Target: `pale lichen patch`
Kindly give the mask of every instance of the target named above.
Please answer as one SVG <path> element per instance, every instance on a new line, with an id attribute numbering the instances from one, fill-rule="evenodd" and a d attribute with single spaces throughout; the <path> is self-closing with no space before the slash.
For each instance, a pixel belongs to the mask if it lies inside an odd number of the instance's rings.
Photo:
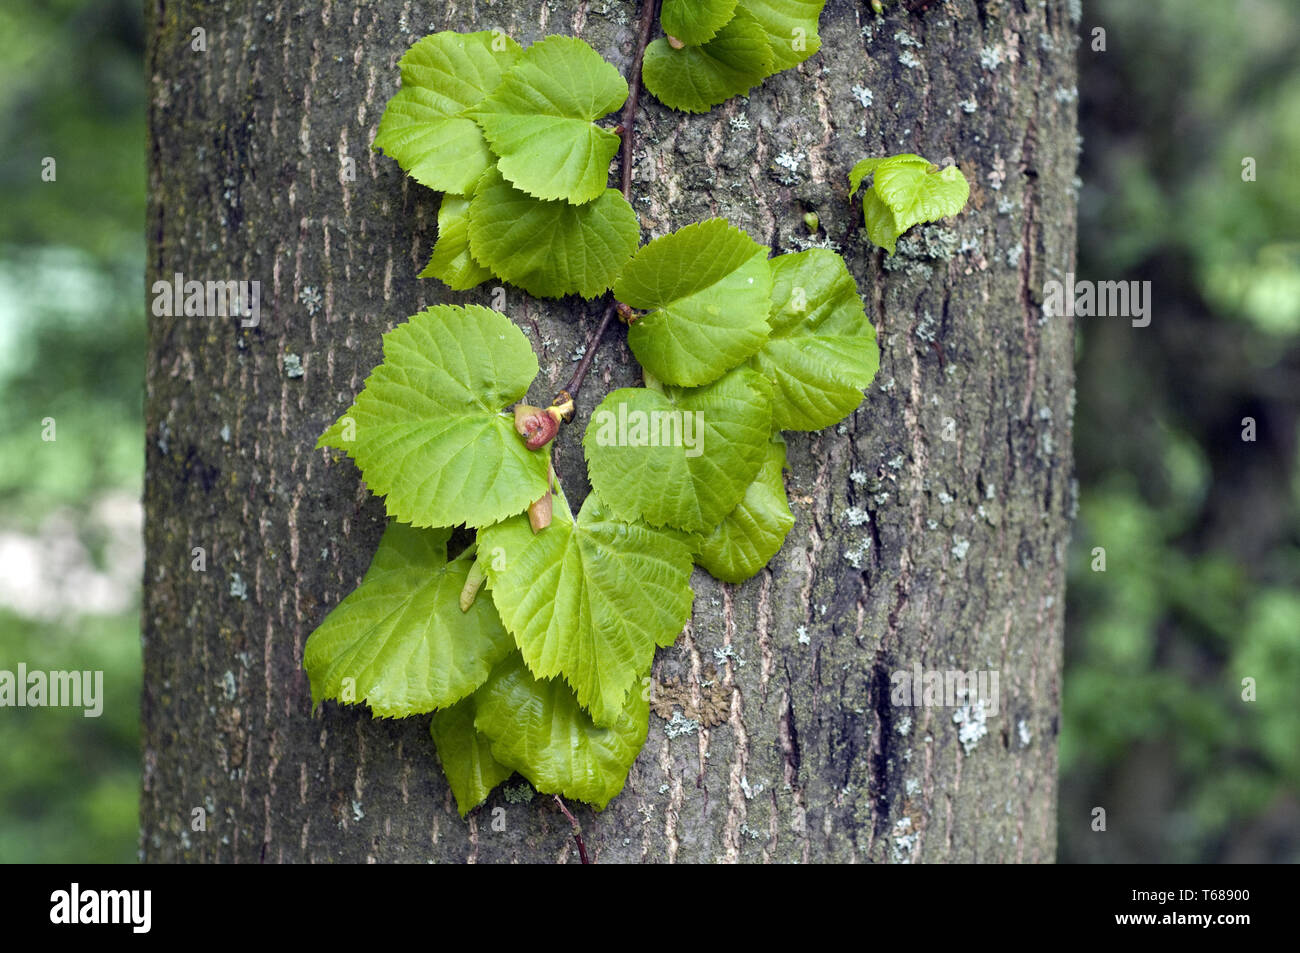
<path id="1" fill-rule="evenodd" d="M 962 746 L 965 754 L 970 755 L 980 740 L 988 733 L 987 726 L 987 714 L 984 702 L 980 700 L 973 703 L 961 706 L 953 715 L 953 722 L 959 726 L 958 733 L 958 739 Z"/>

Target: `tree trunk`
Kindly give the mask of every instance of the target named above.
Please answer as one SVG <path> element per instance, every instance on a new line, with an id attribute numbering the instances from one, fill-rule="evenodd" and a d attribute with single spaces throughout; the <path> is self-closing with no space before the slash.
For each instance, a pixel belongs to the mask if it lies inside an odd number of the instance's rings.
<path id="1" fill-rule="evenodd" d="M 621 793 L 602 814 L 572 804 L 594 861 L 1052 861 L 1055 850 L 1056 762 L 1065 552 L 1072 506 L 1073 328 L 1068 318 L 1042 318 L 1043 283 L 1074 269 L 1076 30 L 1066 0 L 886 3 L 883 18 L 864 3 L 829 0 L 819 55 L 702 117 L 671 112 L 646 95 L 638 116 L 634 200 L 646 240 L 691 222 L 722 215 L 779 253 L 829 239 L 848 258 L 882 345 L 881 371 L 858 411 L 837 429 L 790 436 L 789 497 L 798 522 L 769 568 L 743 586 L 723 585 L 696 570 L 694 617 L 674 646 L 657 654 L 649 738 Z M 438 765 L 425 717 L 378 722 L 364 709 L 326 704 L 314 715 L 301 659 L 306 636 L 362 578 L 386 520 L 352 464 L 312 448 L 380 359 L 380 334 L 430 303 L 491 303 L 489 286 L 462 295 L 417 277 L 434 241 L 437 198 L 368 147 L 407 46 L 430 31 L 501 28 L 524 44 L 550 33 L 577 34 L 625 71 L 634 51 L 635 3 L 567 0 L 417 5 L 401 0 L 314 4 L 153 2 L 150 23 L 151 129 L 148 285 L 173 277 L 261 281 L 260 323 L 244 328 L 238 318 L 151 317 L 148 373 L 142 855 L 148 861 L 577 861 L 570 826 L 552 801 L 513 781 L 462 822 Z M 913 231 L 889 260 L 868 242 L 846 176 L 856 159 L 905 152 L 958 161 L 973 189 L 960 217 Z M 530 336 L 543 367 L 531 401 L 549 403 L 599 316 L 599 302 L 541 302 L 508 287 L 506 313 Z M 1001 708 L 984 723 L 964 709 L 894 705 L 890 676 L 915 664 L 928 671 L 993 670 L 1000 674 Z M 607 390 L 636 383 L 639 373 L 617 324 L 598 354 L 555 460 L 575 503 L 587 490 L 579 440 L 592 408 Z M 810 236 L 804 212 L 816 211 L 823 231 Z"/>

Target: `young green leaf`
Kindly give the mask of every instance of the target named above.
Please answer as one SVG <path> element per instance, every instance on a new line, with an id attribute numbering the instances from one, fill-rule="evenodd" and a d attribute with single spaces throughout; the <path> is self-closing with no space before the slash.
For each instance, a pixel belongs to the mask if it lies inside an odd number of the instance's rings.
<path id="1" fill-rule="evenodd" d="M 862 194 L 864 221 L 870 240 L 891 254 L 895 253 L 896 239 L 913 225 L 953 215 L 960 211 L 969 197 L 969 187 L 962 173 L 955 167 L 940 169 L 921 156 L 913 154 L 901 154 L 895 156 L 864 159 L 857 163 L 849 173 L 851 196 L 856 194 L 866 176 L 873 175 L 873 185 Z"/>
<path id="2" fill-rule="evenodd" d="M 874 157 L 861 160 L 853 166 L 849 174 L 851 188 L 850 197 L 854 196 L 860 188 L 862 181 L 884 162 L 891 160 L 887 157 Z M 900 155 L 891 158 L 895 160 L 903 160 L 916 159 L 928 166 L 928 161 L 918 156 Z"/>
<path id="3" fill-rule="evenodd" d="M 713 576 L 725 582 L 740 583 L 756 574 L 778 552 L 795 521 L 790 510 L 782 474 L 786 461 L 785 443 L 778 433 L 769 442 L 763 464 L 741 501 L 700 545 L 697 554 L 697 562 Z"/>
<path id="4" fill-rule="evenodd" d="M 529 780 L 537 790 L 583 801 L 601 810 L 622 790 L 628 773 L 647 737 L 649 706 L 641 688 L 641 678 L 648 674 L 648 667 L 638 673 L 637 684 L 607 728 L 594 724 L 562 680 L 537 680 L 517 653 L 503 661 L 475 696 L 477 730 L 491 739 L 492 756 L 499 762 L 514 769 Z"/>
<path id="5" fill-rule="evenodd" d="M 686 45 L 700 45 L 714 38 L 718 31 L 732 19 L 737 5 L 737 0 L 664 0 L 661 15 L 661 24 L 665 33 L 676 38 Z"/>
<path id="6" fill-rule="evenodd" d="M 671 645 L 690 615 L 693 596 L 689 586 L 691 556 L 688 548 L 672 536 L 644 526 L 616 521 L 605 514 L 595 494 L 589 495 L 576 521 L 561 493 L 557 496 L 551 526 L 535 534 L 523 515 L 482 530 L 479 542 L 481 552 L 492 554 L 487 566 L 493 597 L 503 622 L 513 635 L 530 670 L 539 678 L 563 676 L 597 724 L 616 725 L 624 710 L 627 695 L 650 666 L 656 645 Z"/>
<path id="7" fill-rule="evenodd" d="M 561 199 L 581 205 L 605 194 L 609 165 L 621 142 L 617 135 L 593 125 L 593 121 L 621 107 L 628 94 L 628 86 L 617 69 L 583 41 L 572 37 L 552 36 L 530 46 L 492 94 L 473 113 L 499 159 L 498 169 L 519 190 L 540 199 Z"/>
<path id="8" fill-rule="evenodd" d="M 355 460 L 372 492 L 385 497 L 389 516 L 418 526 L 485 525 L 521 512 L 546 491 L 549 451 L 527 451 L 503 409 L 521 398 L 540 369 L 527 338 L 511 321 L 496 311 L 479 306 L 436 305 L 421 311 L 383 336 L 384 362 L 374 369 L 351 408 L 323 434 L 316 446 L 342 449 Z"/>
<path id="9" fill-rule="evenodd" d="M 461 291 L 475 287 L 492 276 L 490 271 L 475 261 L 470 254 L 468 234 L 469 214 L 469 199 L 461 195 L 445 194 L 442 199 L 438 215 L 438 233 L 430 261 L 419 277 L 433 277 L 441 280 L 454 290 Z"/>
<path id="10" fill-rule="evenodd" d="M 485 800 L 495 786 L 509 778 L 515 771 L 499 762 L 492 756 L 490 739 L 475 728 L 476 708 L 474 698 L 470 696 L 450 708 L 434 712 L 430 727 L 430 732 L 435 744 L 438 756 L 457 802 L 459 812 L 462 817 Z"/>
<path id="11" fill-rule="evenodd" d="M 782 430 L 819 430 L 843 419 L 857 408 L 878 367 L 879 355 L 874 329 L 866 317 L 857 287 L 841 256 L 824 249 L 810 249 L 802 252 L 782 255 L 769 260 L 773 276 L 769 338 L 750 363 L 773 384 L 773 427 Z"/>
<path id="12" fill-rule="evenodd" d="M 628 345 L 644 367 L 657 378 L 669 384 L 693 386 L 709 383 L 756 352 L 768 335 L 767 319 L 772 280 L 767 260 L 768 249 L 722 219 L 710 219 L 656 239 L 640 249 L 615 282 L 614 293 L 619 300 L 635 308 L 651 310 L 629 326 Z"/>
<path id="13" fill-rule="evenodd" d="M 392 158 L 417 181 L 435 190 L 466 194 L 494 160 L 478 125 L 467 114 L 493 91 L 521 54 L 521 48 L 510 38 L 484 31 L 468 34 L 441 32 L 424 38 L 410 47 L 399 62 L 403 87 L 387 104 L 372 146 Z"/>
<path id="14" fill-rule="evenodd" d="M 737 368 L 709 386 L 691 389 L 666 388 L 664 392 L 643 388 L 626 388 L 610 392 L 593 414 L 583 441 L 592 486 L 616 517 L 693 532 L 709 532 L 738 504 L 762 463 L 771 430 L 771 384 L 749 368 Z"/>
<path id="15" fill-rule="evenodd" d="M 514 646 L 489 600 L 481 599 L 467 612 L 461 612 L 458 599 L 473 559 L 467 556 L 448 562 L 446 548 L 450 529 L 419 529 L 393 520 L 386 530 L 371 565 L 358 588 L 348 595 L 307 639 L 303 662 L 310 679 L 314 706 L 327 698 L 367 703 L 376 717 L 403 717 L 449 706 L 472 693 Z"/>
<path id="16" fill-rule="evenodd" d="M 955 214 L 963 208 L 969 196 L 969 185 L 960 170 L 955 165 L 942 169 L 932 165 L 925 167 L 910 163 L 884 163 L 875 170 L 873 189 L 894 212 L 900 224 L 909 227 L 917 223 L 935 221 Z"/>
<path id="17" fill-rule="evenodd" d="M 773 53 L 763 27 L 748 13 L 738 10 L 735 15 L 708 43 L 676 50 L 663 37 L 648 44 L 643 61 L 643 80 L 647 89 L 669 108 L 695 113 L 703 113 L 732 97 L 746 93 L 774 71 Z"/>
<path id="18" fill-rule="evenodd" d="M 893 210 L 880 199 L 873 188 L 862 193 L 864 221 L 869 237 L 873 243 L 884 249 L 892 256 L 895 252 L 897 239 L 906 229 L 899 221 Z"/>
<path id="19" fill-rule="evenodd" d="M 815 54 L 820 48 L 818 22 L 826 0 L 740 0 L 738 9 L 751 15 L 762 27 L 773 54 L 773 73 L 792 68 Z"/>
<path id="20" fill-rule="evenodd" d="M 618 190 L 608 189 L 595 201 L 579 206 L 562 201 L 546 202 L 529 196 L 505 182 L 497 172 L 489 171 L 475 192 L 470 205 L 470 246 L 473 257 L 500 277 L 534 296 L 558 298 L 573 293 L 590 299 L 604 293 L 633 254 L 641 237 L 636 213 Z"/>

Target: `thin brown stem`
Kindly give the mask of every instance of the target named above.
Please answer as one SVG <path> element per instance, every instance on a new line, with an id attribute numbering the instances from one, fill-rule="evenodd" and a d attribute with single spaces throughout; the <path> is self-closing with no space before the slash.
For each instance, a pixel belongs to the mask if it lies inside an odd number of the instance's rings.
<path id="1" fill-rule="evenodd" d="M 635 142 L 635 117 L 642 87 L 641 70 L 644 55 L 653 26 L 658 0 L 642 0 L 636 47 L 629 77 L 629 91 L 619 127 L 621 131 L 621 192 L 630 204 Z M 615 317 L 617 303 L 611 294 L 598 326 L 587 342 L 582 358 L 563 391 L 564 400 L 577 395 L 606 331 Z"/>
<path id="2" fill-rule="evenodd" d="M 573 375 L 565 386 L 563 393 L 569 400 L 575 396 L 582 384 L 605 332 L 615 316 L 616 310 L 616 303 L 611 294 L 598 326 L 587 342 L 584 353 Z"/>
<path id="3" fill-rule="evenodd" d="M 652 28 L 657 4 L 656 0 L 642 0 L 642 8 L 636 49 L 634 55 L 629 82 L 629 95 L 625 106 L 622 124 L 624 128 L 622 148 L 622 167 L 621 186 L 624 197 L 631 202 L 631 192 L 634 143 L 635 116 L 642 87 L 641 78 L 642 63 Z"/>
<path id="4" fill-rule="evenodd" d="M 554 795 L 555 801 L 564 815 L 570 822 L 573 828 L 573 834 L 582 864 L 591 864 L 581 834 L 581 829 L 579 824 L 574 816 L 568 809 L 559 795 Z"/>

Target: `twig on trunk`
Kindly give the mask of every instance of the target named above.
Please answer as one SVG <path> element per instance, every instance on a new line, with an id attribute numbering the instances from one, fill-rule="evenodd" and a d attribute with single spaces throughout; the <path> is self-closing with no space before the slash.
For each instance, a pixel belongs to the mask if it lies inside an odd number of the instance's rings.
<path id="1" fill-rule="evenodd" d="M 642 0 L 641 14 L 638 29 L 637 43 L 629 77 L 629 93 L 618 129 L 622 138 L 621 151 L 621 190 L 625 199 L 631 202 L 631 194 L 635 137 L 635 117 L 642 87 L 641 68 L 645 51 L 653 25 L 657 4 L 656 0 Z M 611 293 L 599 324 L 587 342 L 582 358 L 569 381 L 563 389 L 563 398 L 557 397 L 557 404 L 576 395 L 582 384 L 606 331 L 615 317 L 617 304 Z"/>
<path id="2" fill-rule="evenodd" d="M 580 825 L 574 816 L 568 809 L 559 795 L 554 795 L 555 801 L 564 815 L 570 822 L 573 828 L 573 834 L 582 864 L 590 864 L 591 862 L 588 856 L 581 833 Z"/>

